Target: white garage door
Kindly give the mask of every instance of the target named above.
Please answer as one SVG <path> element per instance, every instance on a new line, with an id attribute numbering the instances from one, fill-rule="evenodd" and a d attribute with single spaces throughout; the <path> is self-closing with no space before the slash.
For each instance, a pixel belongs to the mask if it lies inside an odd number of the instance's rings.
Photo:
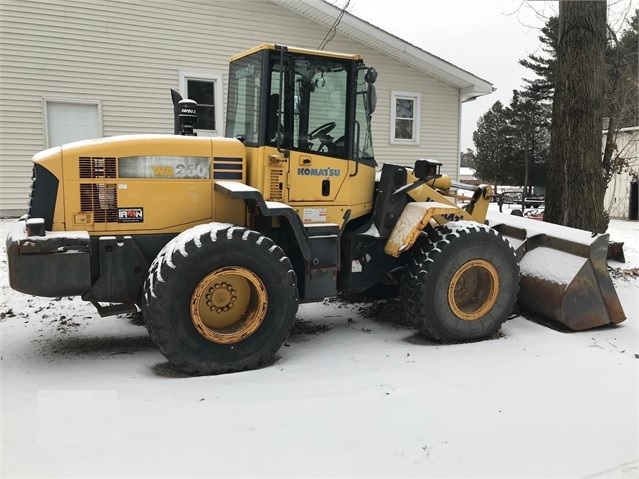
<path id="1" fill-rule="evenodd" d="M 85 104 L 47 101 L 47 121 L 48 147 L 59 146 L 63 144 L 75 141 L 96 138 L 101 136 L 99 125 L 98 104 Z"/>

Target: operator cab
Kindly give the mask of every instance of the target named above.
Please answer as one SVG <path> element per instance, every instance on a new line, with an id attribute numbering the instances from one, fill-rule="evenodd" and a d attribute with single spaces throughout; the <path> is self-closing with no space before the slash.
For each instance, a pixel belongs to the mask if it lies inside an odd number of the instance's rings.
<path id="1" fill-rule="evenodd" d="M 230 63 L 226 132 L 226 136 L 241 139 L 247 147 L 274 147 L 281 152 L 293 151 L 348 160 L 375 166 L 370 125 L 375 97 L 373 84 L 376 77 L 374 69 L 366 67 L 360 55 L 339 54 L 264 44 L 234 57 Z"/>

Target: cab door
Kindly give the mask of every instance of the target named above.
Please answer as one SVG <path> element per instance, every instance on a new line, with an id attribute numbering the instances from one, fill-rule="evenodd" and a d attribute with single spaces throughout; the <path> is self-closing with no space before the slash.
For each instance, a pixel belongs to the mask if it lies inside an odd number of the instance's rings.
<path id="1" fill-rule="evenodd" d="M 343 186 L 349 172 L 349 162 L 343 159 L 333 158 L 308 152 L 291 151 L 289 165 L 289 199 L 290 203 L 301 202 L 334 202 Z"/>
<path id="2" fill-rule="evenodd" d="M 335 203 L 349 175 L 349 163 L 346 149 L 347 119 L 348 64 L 328 58 L 316 57 L 312 68 L 308 68 L 306 59 L 297 64 L 294 59 L 293 96 L 291 109 L 293 113 L 291 129 L 293 133 L 289 164 L 289 202 L 294 203 Z"/>

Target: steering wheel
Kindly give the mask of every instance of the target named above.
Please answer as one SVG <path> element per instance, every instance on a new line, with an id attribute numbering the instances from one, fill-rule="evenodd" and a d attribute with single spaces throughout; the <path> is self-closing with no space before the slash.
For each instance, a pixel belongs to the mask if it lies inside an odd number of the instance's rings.
<path id="1" fill-rule="evenodd" d="M 325 136 L 336 127 L 336 122 L 329 122 L 320 126 L 309 133 L 309 139 L 311 140 L 316 139 L 320 137 Z"/>

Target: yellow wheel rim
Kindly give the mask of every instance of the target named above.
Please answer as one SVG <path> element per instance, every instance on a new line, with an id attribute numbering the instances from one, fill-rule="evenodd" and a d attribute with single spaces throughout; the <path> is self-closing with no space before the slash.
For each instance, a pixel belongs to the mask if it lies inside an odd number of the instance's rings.
<path id="1" fill-rule="evenodd" d="M 218 269 L 204 277 L 199 283 L 192 294 L 190 305 L 190 311 L 193 324 L 199 333 L 210 341 L 222 344 L 233 344 L 241 341 L 255 332 L 264 320 L 268 304 L 265 286 L 259 277 L 247 269 L 240 267 L 230 266 Z"/>
<path id="2" fill-rule="evenodd" d="M 481 259 L 475 259 L 463 264 L 454 274 L 448 287 L 448 303 L 453 313 L 459 318 L 465 321 L 474 321 L 482 318 L 491 310 L 496 303 L 500 286 L 500 279 L 496 268 L 488 261 Z"/>

